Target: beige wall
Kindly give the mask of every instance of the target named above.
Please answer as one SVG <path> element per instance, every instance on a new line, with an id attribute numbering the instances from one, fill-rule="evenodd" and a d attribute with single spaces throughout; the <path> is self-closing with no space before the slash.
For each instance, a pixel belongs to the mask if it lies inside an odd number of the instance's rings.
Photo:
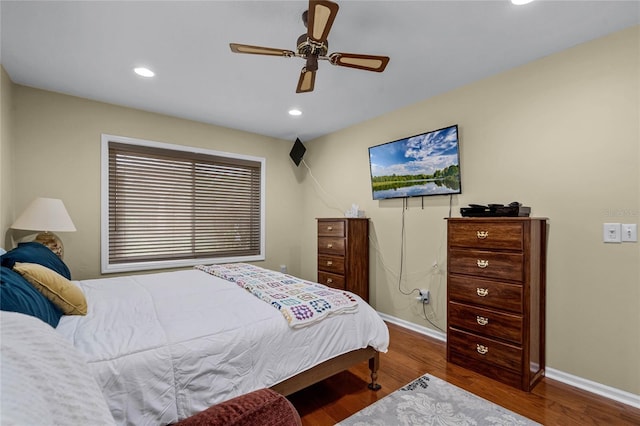
<path id="1" fill-rule="evenodd" d="M 13 85 L 15 109 L 14 121 L 15 139 L 12 149 L 14 153 L 14 194 L 12 198 L 18 215 L 36 196 L 59 198 L 63 200 L 77 229 L 75 233 L 59 233 L 65 246 L 65 259 L 75 279 L 97 277 L 100 273 L 100 150 L 102 133 L 265 157 L 267 170 L 266 179 L 266 246 L 267 260 L 260 265 L 275 268 L 285 263 L 293 274 L 300 271 L 300 242 L 296 233 L 290 231 L 301 226 L 301 216 L 291 207 L 300 205 L 302 187 L 298 183 L 297 170 L 288 155 L 292 143 L 262 136 L 102 103 L 21 86 Z"/>
<path id="2" fill-rule="evenodd" d="M 640 395 L 640 247 L 638 243 L 604 244 L 601 239 L 603 222 L 639 223 L 640 199 L 639 27 L 571 49 L 307 143 L 308 151 L 305 159 L 322 189 L 307 174 L 302 235 L 303 274 L 308 278 L 315 278 L 315 218 L 337 215 L 353 203 L 359 204 L 371 219 L 371 302 L 379 311 L 430 328 L 415 297 L 400 293 L 398 279 L 403 208 L 401 200 L 371 201 L 367 147 L 456 123 L 460 125 L 462 194 L 453 198 L 453 216 L 459 216 L 459 208 L 470 203 L 508 203 L 515 200 L 532 207 L 532 216 L 549 217 L 547 312 L 547 367 Z M 446 238 L 444 217 L 448 215 L 450 197 L 442 196 L 422 199 L 411 199 L 404 213 L 406 231 L 403 291 L 429 287 L 434 301 L 426 312 L 435 314 L 435 322 L 444 329 L 446 320 L 446 276 L 432 271 L 434 261 L 446 268 Z"/>
<path id="3" fill-rule="evenodd" d="M 4 69 L 0 64 L 0 247 L 8 249 L 10 244 L 5 239 L 6 231 L 15 218 L 12 206 L 12 197 L 13 193 L 12 188 L 13 183 L 12 174 L 13 170 L 12 163 L 12 150 L 13 122 L 12 115 L 13 85 Z"/>

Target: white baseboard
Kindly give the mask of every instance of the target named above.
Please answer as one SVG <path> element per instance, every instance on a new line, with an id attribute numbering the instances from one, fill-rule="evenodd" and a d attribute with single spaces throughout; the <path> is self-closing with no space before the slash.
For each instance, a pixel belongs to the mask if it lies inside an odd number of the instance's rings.
<path id="1" fill-rule="evenodd" d="M 640 395 L 635 394 L 628 392 L 602 384 L 555 369 L 547 367 L 545 370 L 545 376 L 548 378 L 559 381 L 564 383 L 587 391 L 640 409 Z"/>
<path id="2" fill-rule="evenodd" d="M 433 329 L 415 324 L 405 320 L 382 313 L 378 312 L 381 318 L 386 321 L 397 325 L 402 327 L 436 339 L 441 341 L 446 342 L 446 333 L 441 332 Z"/>
<path id="3" fill-rule="evenodd" d="M 622 403 L 636 408 L 640 408 L 640 395 L 635 394 L 605 385 L 551 368 L 545 367 L 545 376 L 550 379 L 558 381 L 575 387 Z M 434 330 L 430 328 L 418 325 L 402 319 L 378 312 L 382 319 L 386 321 L 441 341 L 446 342 L 446 333 Z"/>

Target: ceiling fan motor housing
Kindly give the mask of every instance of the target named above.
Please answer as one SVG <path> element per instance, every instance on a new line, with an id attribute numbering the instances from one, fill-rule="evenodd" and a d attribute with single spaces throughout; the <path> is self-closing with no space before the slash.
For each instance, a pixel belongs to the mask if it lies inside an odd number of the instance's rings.
<path id="1" fill-rule="evenodd" d="M 328 51 L 328 41 L 322 42 L 318 42 L 313 40 L 309 38 L 306 33 L 299 36 L 297 42 L 297 52 L 305 57 L 308 55 L 325 56 Z"/>
<path id="2" fill-rule="evenodd" d="M 302 34 L 297 41 L 297 53 L 306 59 L 306 71 L 316 71 L 318 68 L 318 57 L 324 57 L 328 51 L 328 42 L 319 43 L 313 40 L 308 37 L 307 34 Z"/>

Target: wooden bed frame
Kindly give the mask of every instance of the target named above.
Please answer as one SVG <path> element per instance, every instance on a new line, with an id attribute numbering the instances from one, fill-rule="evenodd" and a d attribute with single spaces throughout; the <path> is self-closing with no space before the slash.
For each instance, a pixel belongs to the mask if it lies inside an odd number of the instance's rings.
<path id="1" fill-rule="evenodd" d="M 382 387 L 377 383 L 377 372 L 379 368 L 379 352 L 370 346 L 365 348 L 352 351 L 328 360 L 271 387 L 271 389 L 285 396 L 289 395 L 347 369 L 368 359 L 371 373 L 371 383 L 369 383 L 368 388 L 376 391 Z"/>

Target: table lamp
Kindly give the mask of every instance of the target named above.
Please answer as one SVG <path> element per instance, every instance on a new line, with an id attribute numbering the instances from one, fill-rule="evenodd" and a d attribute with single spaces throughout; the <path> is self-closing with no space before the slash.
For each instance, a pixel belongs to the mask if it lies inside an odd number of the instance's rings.
<path id="1" fill-rule="evenodd" d="M 64 250 L 62 242 L 58 236 L 52 232 L 74 232 L 76 229 L 62 201 L 63 200 L 48 198 L 37 198 L 29 205 L 13 224 L 10 228 L 22 230 L 43 231 L 38 234 L 34 240 L 46 246 L 61 258 L 63 258 Z"/>

